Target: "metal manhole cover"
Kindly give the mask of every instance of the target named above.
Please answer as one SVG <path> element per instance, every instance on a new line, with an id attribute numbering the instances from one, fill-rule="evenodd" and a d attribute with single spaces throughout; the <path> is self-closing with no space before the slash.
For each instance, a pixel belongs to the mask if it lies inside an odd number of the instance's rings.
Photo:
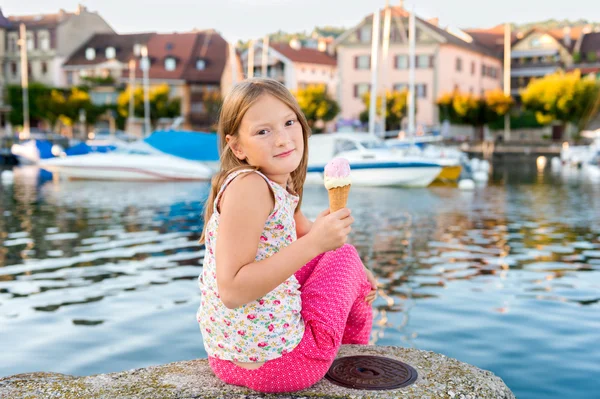
<path id="1" fill-rule="evenodd" d="M 375 356 L 350 356 L 336 359 L 331 366 L 325 377 L 331 382 L 337 385 L 356 389 L 377 390 L 385 390 L 401 388 L 410 385 L 416 381 L 418 375 L 416 370 L 407 364 L 390 358 Z"/>

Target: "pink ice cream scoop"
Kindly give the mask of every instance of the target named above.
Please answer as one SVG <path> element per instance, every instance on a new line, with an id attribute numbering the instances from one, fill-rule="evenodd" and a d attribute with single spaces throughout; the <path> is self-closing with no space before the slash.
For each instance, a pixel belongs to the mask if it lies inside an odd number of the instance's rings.
<path id="1" fill-rule="evenodd" d="M 324 169 L 325 176 L 332 178 L 348 178 L 350 174 L 350 168 L 349 163 L 346 159 L 342 158 L 334 158 L 328 162 Z"/>
<path id="2" fill-rule="evenodd" d="M 349 186 L 351 185 L 350 172 L 350 168 L 349 163 L 346 159 L 342 158 L 335 158 L 328 162 L 324 169 L 324 183 L 325 187 L 329 190 L 333 188 L 340 187 Z"/>

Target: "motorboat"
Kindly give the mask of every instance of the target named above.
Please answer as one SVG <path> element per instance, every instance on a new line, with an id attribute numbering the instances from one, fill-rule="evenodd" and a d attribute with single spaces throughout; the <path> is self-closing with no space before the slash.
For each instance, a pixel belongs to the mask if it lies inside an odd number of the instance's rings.
<path id="1" fill-rule="evenodd" d="M 55 178 L 74 180 L 163 181 L 177 180 L 182 181 L 210 180 L 215 170 L 202 162 L 188 160 L 166 154 L 135 152 L 124 150 L 117 150 L 110 153 L 92 153 L 78 156 L 54 158 L 40 161 L 39 165 L 42 169 L 52 172 Z"/>
<path id="2" fill-rule="evenodd" d="M 325 134 L 315 134 L 309 138 L 309 155 L 307 179 L 307 183 L 323 182 L 324 168 L 328 161 L 335 157 L 341 157 L 348 160 L 352 171 L 352 184 L 362 186 L 392 186 L 415 187 L 427 187 L 439 174 L 443 167 L 439 163 L 416 156 L 406 156 L 395 150 L 387 147 L 384 142 L 373 134 L 363 133 L 329 133 Z"/>

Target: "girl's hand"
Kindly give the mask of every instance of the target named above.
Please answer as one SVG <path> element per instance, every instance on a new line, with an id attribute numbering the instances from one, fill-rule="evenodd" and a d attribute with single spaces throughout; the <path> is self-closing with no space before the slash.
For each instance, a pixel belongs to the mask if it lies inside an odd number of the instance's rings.
<path id="1" fill-rule="evenodd" d="M 372 304 L 376 298 L 377 296 L 378 281 L 370 270 L 365 268 L 365 271 L 369 282 L 370 282 L 372 290 L 367 294 L 365 298 L 365 302 Z"/>
<path id="2" fill-rule="evenodd" d="M 317 249 L 321 253 L 339 248 L 347 242 L 347 237 L 351 230 L 351 225 L 355 219 L 350 215 L 350 211 L 347 207 L 330 214 L 328 209 L 320 213 L 314 222 L 309 232 L 306 236 L 310 238 Z"/>

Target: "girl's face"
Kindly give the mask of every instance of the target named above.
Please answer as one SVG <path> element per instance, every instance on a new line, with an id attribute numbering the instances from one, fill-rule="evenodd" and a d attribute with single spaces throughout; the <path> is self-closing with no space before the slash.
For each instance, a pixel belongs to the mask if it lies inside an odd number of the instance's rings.
<path id="1" fill-rule="evenodd" d="M 242 119 L 237 138 L 227 135 L 226 139 L 237 158 L 242 160 L 246 159 L 249 164 L 257 167 L 270 179 L 285 186 L 291 173 L 299 166 L 304 152 L 303 131 L 294 111 L 281 101 L 272 95 L 264 94 L 250 107 Z"/>

